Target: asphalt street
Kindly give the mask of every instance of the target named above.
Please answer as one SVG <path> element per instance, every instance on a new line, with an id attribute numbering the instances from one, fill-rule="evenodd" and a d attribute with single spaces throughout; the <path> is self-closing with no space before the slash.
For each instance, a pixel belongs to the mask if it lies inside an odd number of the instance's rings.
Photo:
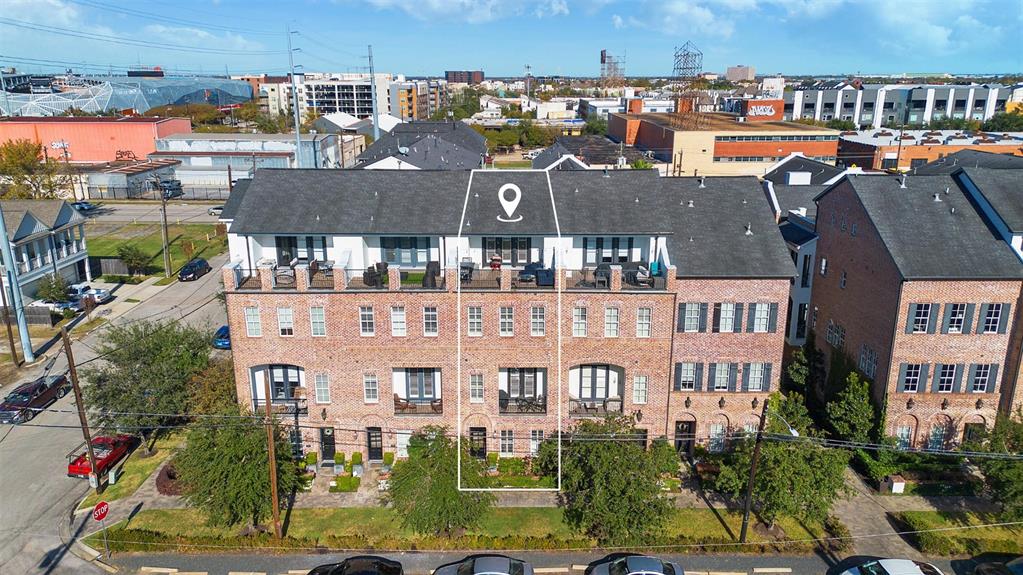
<path id="1" fill-rule="evenodd" d="M 88 491 L 87 481 L 66 477 L 67 454 L 83 442 L 71 393 L 50 407 L 64 412 L 42 412 L 29 423 L 14 426 L 0 424 L 0 565 L 1 574 L 61 574 L 104 573 L 97 568 L 71 555 L 57 528 L 62 522 L 67 525 L 69 514 Z M 212 296 L 221 289 L 219 269 L 227 259 L 225 254 L 211 260 L 215 271 L 194 282 L 173 284 L 113 321 L 114 325 L 142 319 L 169 319 L 183 317 L 191 324 L 208 328 L 210 332 L 225 322 L 225 313 L 219 301 Z M 97 356 L 95 349 L 102 343 L 106 328 L 102 327 L 73 344 L 74 361 L 79 365 Z M 41 374 L 43 361 L 23 370 L 16 382 L 2 382 L 1 394 L 5 394 L 16 384 L 33 379 Z M 60 352 L 52 370 L 57 373 L 67 370 L 67 359 Z M 58 354 L 59 343 L 47 351 L 49 358 Z"/>
<path id="2" fill-rule="evenodd" d="M 100 208 L 88 214 L 89 218 L 101 223 L 146 222 L 161 222 L 160 205 L 156 202 L 120 203 L 108 203 L 98 204 Z M 168 206 L 168 223 L 216 223 L 218 217 L 208 215 L 207 210 L 214 205 L 222 205 L 224 202 L 214 203 L 170 202 Z"/>

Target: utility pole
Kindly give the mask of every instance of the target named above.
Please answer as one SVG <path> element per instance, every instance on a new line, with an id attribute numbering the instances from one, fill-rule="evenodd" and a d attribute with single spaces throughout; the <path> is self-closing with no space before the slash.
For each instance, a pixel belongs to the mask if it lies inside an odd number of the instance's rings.
<path id="1" fill-rule="evenodd" d="M 286 24 L 286 31 L 291 81 L 293 106 L 293 110 L 296 145 L 295 158 L 295 168 L 301 168 L 301 149 L 300 118 L 299 103 L 293 56 L 294 51 L 291 38 L 294 32 L 290 30 L 290 24 Z"/>
<path id="2" fill-rule="evenodd" d="M 3 319 L 5 324 L 8 337 L 10 351 L 12 363 L 17 367 L 21 365 L 18 360 L 9 311 L 6 294 L 8 282 L 4 279 L 0 288 L 0 303 L 3 307 Z"/>
<path id="3" fill-rule="evenodd" d="M 756 437 L 754 449 L 745 497 L 743 518 L 742 522 L 739 543 L 746 543 L 749 520 L 752 502 L 752 495 L 757 467 L 761 451 L 762 438 L 764 433 L 769 405 L 769 400 L 765 398 Z"/>
<path id="4" fill-rule="evenodd" d="M 379 140 L 379 120 L 376 85 L 375 71 L 372 50 L 372 45 L 368 45 L 368 61 L 370 74 L 371 92 L 372 111 L 373 119 L 373 134 L 374 142 Z"/>
<path id="5" fill-rule="evenodd" d="M 273 429 L 273 418 L 271 404 L 271 398 L 270 375 L 269 369 L 264 371 L 264 395 L 266 418 L 266 424 L 268 447 L 268 454 L 272 504 L 272 512 L 275 536 L 278 540 L 282 538 L 281 526 L 279 512 L 279 504 L 277 478 L 277 469 L 275 455 L 275 439 Z"/>
<path id="6" fill-rule="evenodd" d="M 73 387 L 75 401 L 90 464 L 90 485 L 95 489 L 97 494 L 100 492 L 100 482 L 97 473 L 96 460 L 84 407 L 83 400 L 71 344 L 66 328 L 62 326 L 61 331 L 65 355 L 68 363 L 70 379 Z"/>
<path id="7" fill-rule="evenodd" d="M 232 168 L 230 164 L 228 164 L 228 180 L 229 196 L 232 191 L 233 191 L 233 187 Z"/>
<path id="8" fill-rule="evenodd" d="M 158 185 L 161 199 L 162 237 L 165 278 L 169 278 L 171 274 L 171 261 L 169 252 L 168 237 L 167 208 L 167 192 Z"/>
<path id="9" fill-rule="evenodd" d="M 6 275 L 4 282 L 5 286 L 10 286 L 12 299 L 11 304 L 14 308 L 22 345 L 24 362 L 29 363 L 36 361 L 28 329 L 22 298 L 21 288 L 17 278 L 16 262 L 7 231 L 3 213 L 2 205 L 0 205 L 0 257 L 0 263 L 4 264 Z"/>

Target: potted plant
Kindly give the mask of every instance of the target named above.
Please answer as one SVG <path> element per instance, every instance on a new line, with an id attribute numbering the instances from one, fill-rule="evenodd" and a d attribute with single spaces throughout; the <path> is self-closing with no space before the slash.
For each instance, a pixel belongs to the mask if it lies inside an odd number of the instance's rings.
<path id="1" fill-rule="evenodd" d="M 498 464 L 499 454 L 495 452 L 487 453 L 487 458 L 488 472 L 491 474 L 496 474 L 498 471 Z"/>
<path id="2" fill-rule="evenodd" d="M 389 473 L 393 466 L 394 460 L 394 452 L 385 452 L 383 455 L 383 462 L 381 470 L 384 473 Z"/>
<path id="3" fill-rule="evenodd" d="M 362 462 L 363 460 L 361 452 L 357 451 L 352 454 L 351 461 L 351 468 L 352 476 L 359 477 L 363 476 L 363 467 Z"/>
<path id="4" fill-rule="evenodd" d="M 307 452 L 305 458 L 306 470 L 315 474 L 317 467 L 317 461 L 318 457 L 315 452 Z"/>
<path id="5" fill-rule="evenodd" d="M 334 456 L 334 474 L 339 475 L 343 474 L 345 470 L 345 453 L 341 452 L 336 452 Z"/>

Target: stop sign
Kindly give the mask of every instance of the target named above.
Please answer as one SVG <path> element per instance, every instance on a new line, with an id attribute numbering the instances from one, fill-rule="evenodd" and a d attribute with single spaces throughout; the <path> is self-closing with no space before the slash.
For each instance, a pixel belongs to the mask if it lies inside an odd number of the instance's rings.
<path id="1" fill-rule="evenodd" d="M 97 504 L 94 508 L 92 515 L 95 521 L 99 521 L 103 520 L 107 515 L 109 510 L 109 506 L 107 502 L 104 501 Z"/>

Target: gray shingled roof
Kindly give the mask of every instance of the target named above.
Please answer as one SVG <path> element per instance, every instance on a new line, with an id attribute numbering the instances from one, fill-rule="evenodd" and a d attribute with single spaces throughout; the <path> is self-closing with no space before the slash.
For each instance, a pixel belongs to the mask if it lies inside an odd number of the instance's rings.
<path id="1" fill-rule="evenodd" d="M 821 195 L 821 199 L 849 185 L 861 202 L 904 279 L 1023 279 L 1023 266 L 1010 247 L 998 237 L 981 216 L 969 199 L 950 176 L 910 176 L 906 178 L 906 189 L 900 188 L 900 177 L 875 175 L 867 176 L 850 175 Z M 821 211 L 818 220 L 818 229 L 829 224 L 829 215 Z M 934 201 L 935 193 L 941 201 Z M 828 209 L 822 204 L 819 209 Z"/>
<path id="2" fill-rule="evenodd" d="M 602 135 L 582 135 L 578 136 L 560 136 L 556 138 L 556 143 L 568 153 L 574 155 L 590 165 L 616 165 L 619 155 L 626 157 L 626 163 L 631 163 L 638 159 L 648 160 L 644 153 L 630 146 L 623 146 Z"/>
<path id="3" fill-rule="evenodd" d="M 793 156 L 783 163 L 763 176 L 763 180 L 768 180 L 776 184 L 786 184 L 786 172 L 811 172 L 811 185 L 822 185 L 843 172 L 842 168 L 801 156 Z"/>
<path id="4" fill-rule="evenodd" d="M 373 159 L 366 159 L 355 167 L 360 168 L 365 168 L 378 161 L 391 157 L 396 158 L 403 162 L 424 170 L 461 170 L 472 169 L 480 167 L 482 160 L 480 153 L 459 146 L 434 135 L 428 135 L 408 145 L 402 140 L 396 140 L 394 148 L 378 148 Z M 405 154 L 398 151 L 397 141 L 401 141 L 401 147 L 406 148 Z M 360 158 L 369 152 L 368 149 Z"/>
<path id="5" fill-rule="evenodd" d="M 807 218 L 812 220 L 816 218 L 817 208 L 814 198 L 823 192 L 827 187 L 822 185 L 805 185 L 793 186 L 782 184 L 772 184 L 781 212 L 781 216 L 784 218 L 790 210 L 794 211 L 800 208 L 806 208 L 807 212 Z"/>
<path id="6" fill-rule="evenodd" d="M 65 204 L 65 200 L 48 200 L 2 200 L 2 206 L 5 225 L 12 241 L 19 241 L 21 237 L 15 237 L 26 216 L 30 215 L 48 228 L 54 228 Z M 84 219 L 79 216 L 72 215 L 72 219 Z"/>
<path id="7" fill-rule="evenodd" d="M 953 176 L 959 179 L 965 177 L 969 179 L 980 192 L 1013 234 L 1023 232 L 1023 169 L 1012 170 L 1004 169 L 991 169 L 967 167 Z M 1023 158 L 1020 159 L 1023 164 Z"/>
<path id="8" fill-rule="evenodd" d="M 977 150 L 965 149 L 950 154 L 944 157 L 913 169 L 913 174 L 920 175 L 952 174 L 962 168 L 969 167 L 995 169 L 1023 169 L 1023 156 Z"/>
<path id="9" fill-rule="evenodd" d="M 237 234 L 456 235 L 465 208 L 463 235 L 511 234 L 552 235 L 557 233 L 551 202 L 552 192 L 562 235 L 666 235 L 671 261 L 677 266 L 679 277 L 791 277 L 795 271 L 758 181 L 753 177 L 706 178 L 702 189 L 698 178 L 661 178 L 653 171 L 584 171 L 484 170 L 468 171 L 328 170 L 260 169 L 242 199 L 230 231 Z M 507 183 L 517 186 L 521 195 L 518 205 L 509 218 L 498 200 L 497 192 Z M 499 216 L 506 219 L 523 219 L 511 222 L 498 221 Z M 745 234 L 749 223 L 753 235 Z"/>
<path id="10" fill-rule="evenodd" d="M 449 148 L 461 150 L 469 161 L 462 160 L 463 167 L 456 167 L 458 162 L 443 164 L 439 158 L 427 160 L 424 166 L 413 164 L 424 169 L 471 169 L 478 166 L 480 154 L 487 154 L 486 139 L 467 124 L 460 122 L 410 122 L 396 125 L 390 133 L 384 133 L 357 158 L 360 164 L 370 164 L 384 158 L 397 155 L 399 147 L 412 148 L 418 146 L 419 142 L 427 138 L 442 140 Z M 441 146 L 438 142 L 433 142 L 433 147 Z M 423 145 L 430 147 L 429 141 Z M 448 156 L 454 152 L 448 151 Z"/>
<path id="11" fill-rule="evenodd" d="M 224 207 L 219 219 L 228 220 L 233 219 L 235 214 L 240 206 L 245 193 L 252 180 L 247 178 L 245 179 L 239 179 L 233 186 L 228 199 L 225 203 Z"/>

